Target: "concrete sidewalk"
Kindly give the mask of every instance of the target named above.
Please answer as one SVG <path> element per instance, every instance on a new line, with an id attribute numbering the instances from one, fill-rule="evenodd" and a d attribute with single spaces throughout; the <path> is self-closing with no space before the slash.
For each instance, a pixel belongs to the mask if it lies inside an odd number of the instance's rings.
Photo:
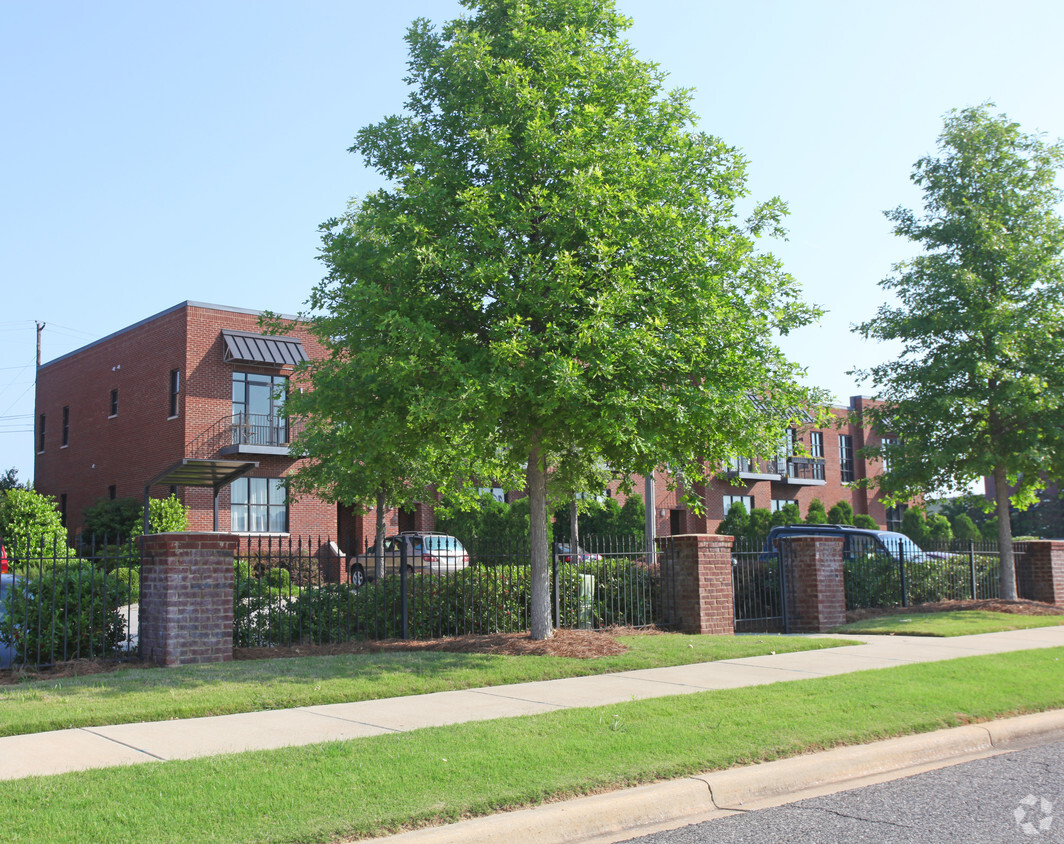
<path id="1" fill-rule="evenodd" d="M 0 738 L 0 780 L 97 768 L 310 744 L 478 720 L 534 714 L 569 708 L 607 705 L 625 701 L 828 676 L 868 669 L 1035 648 L 1064 646 L 1064 626 L 940 639 L 901 636 L 837 637 L 860 640 L 862 644 L 831 649 L 780 654 L 619 673 L 369 701 L 191 719 L 83 728 Z"/>

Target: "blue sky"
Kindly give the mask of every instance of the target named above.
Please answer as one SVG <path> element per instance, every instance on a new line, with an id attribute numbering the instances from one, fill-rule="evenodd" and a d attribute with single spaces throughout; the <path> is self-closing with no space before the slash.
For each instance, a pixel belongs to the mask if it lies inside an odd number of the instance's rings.
<path id="1" fill-rule="evenodd" d="M 358 128 L 401 110 L 405 94 L 405 28 L 418 16 L 441 23 L 461 13 L 451 0 L 256 2 L 53 2 L 6 4 L 0 36 L 0 86 L 6 125 L 0 136 L 0 276 L 3 288 L 0 336 L 0 471 L 16 467 L 22 480 L 31 479 L 35 321 L 45 322 L 41 351 L 46 361 L 186 299 L 295 313 L 323 273 L 316 257 L 318 224 L 382 182 L 347 150 Z M 782 197 L 790 206 L 789 240 L 770 245 L 803 287 L 805 298 L 828 309 L 821 323 L 784 340 L 785 351 L 808 370 L 808 380 L 844 400 L 863 389 L 845 372 L 889 359 L 894 350 L 861 342 L 849 327 L 872 316 L 885 296 L 876 284 L 914 248 L 892 235 L 883 210 L 920 201 L 908 178 L 916 159 L 933 151 L 945 112 L 989 99 L 1026 129 L 1064 137 L 1060 89 L 1064 74 L 1064 4 L 1045 2 L 769 2 L 725 3 L 708 0 L 618 0 L 618 7 L 635 21 L 627 36 L 643 58 L 660 63 L 674 86 L 694 88 L 702 128 L 746 152 L 752 198 Z"/>

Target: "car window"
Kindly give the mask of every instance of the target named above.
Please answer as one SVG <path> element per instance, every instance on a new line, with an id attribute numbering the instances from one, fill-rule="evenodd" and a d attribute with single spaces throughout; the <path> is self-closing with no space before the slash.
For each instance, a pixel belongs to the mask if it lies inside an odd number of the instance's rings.
<path id="1" fill-rule="evenodd" d="M 383 546 L 385 552 L 396 553 L 399 549 L 397 539 L 394 537 L 390 537 L 385 539 Z"/>
<path id="2" fill-rule="evenodd" d="M 411 550 L 416 553 L 421 553 L 422 549 L 422 539 L 419 537 L 412 537 L 410 540 Z"/>
<path id="3" fill-rule="evenodd" d="M 452 553 L 464 553 L 464 548 L 459 540 L 453 536 L 445 535 L 429 535 L 424 537 L 424 545 L 426 549 Z"/>

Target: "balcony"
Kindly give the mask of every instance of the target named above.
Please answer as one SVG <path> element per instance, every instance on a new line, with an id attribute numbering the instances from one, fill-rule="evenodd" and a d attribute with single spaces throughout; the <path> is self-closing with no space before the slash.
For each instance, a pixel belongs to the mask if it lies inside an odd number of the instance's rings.
<path id="1" fill-rule="evenodd" d="M 218 449 L 221 455 L 243 454 L 274 455 L 288 456 L 289 446 L 292 425 L 288 419 L 267 414 L 237 413 L 220 421 L 219 425 L 228 429 L 228 435 L 223 438 L 229 441 Z"/>
<path id="2" fill-rule="evenodd" d="M 776 482 L 791 485 L 803 485 L 814 486 L 825 485 L 825 462 L 823 458 L 813 457 L 789 456 L 785 459 L 775 461 L 780 473 L 776 476 Z"/>
<path id="3" fill-rule="evenodd" d="M 754 458 L 739 457 L 731 460 L 726 471 L 727 476 L 749 481 L 780 481 L 780 474 L 776 460 L 761 460 Z"/>

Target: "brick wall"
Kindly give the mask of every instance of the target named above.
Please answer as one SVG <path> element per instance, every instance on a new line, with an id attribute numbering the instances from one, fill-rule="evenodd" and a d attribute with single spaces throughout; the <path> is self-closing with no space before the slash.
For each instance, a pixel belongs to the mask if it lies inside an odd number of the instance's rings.
<path id="1" fill-rule="evenodd" d="M 689 534 L 671 537 L 662 550 L 660 560 L 667 592 L 671 592 L 666 603 L 671 617 L 666 620 L 685 633 L 730 635 L 734 634 L 734 612 L 731 557 L 732 536 L 725 536 Z"/>
<path id="2" fill-rule="evenodd" d="M 789 631 L 793 633 L 824 632 L 845 623 L 845 598 L 842 553 L 844 539 L 832 537 L 788 537 L 780 540 L 786 576 Z"/>
<path id="3" fill-rule="evenodd" d="M 1042 540 L 1023 543 L 1024 552 L 1016 554 L 1015 559 L 1018 593 L 1020 598 L 1037 601 L 1064 607 L 1064 541 Z"/>
<path id="4" fill-rule="evenodd" d="M 141 539 L 143 554 L 140 572 L 139 641 L 142 657 L 161 666 L 228 661 L 232 659 L 234 570 L 233 558 L 238 546 L 238 537 L 219 533 L 174 533 L 149 535 Z"/>

